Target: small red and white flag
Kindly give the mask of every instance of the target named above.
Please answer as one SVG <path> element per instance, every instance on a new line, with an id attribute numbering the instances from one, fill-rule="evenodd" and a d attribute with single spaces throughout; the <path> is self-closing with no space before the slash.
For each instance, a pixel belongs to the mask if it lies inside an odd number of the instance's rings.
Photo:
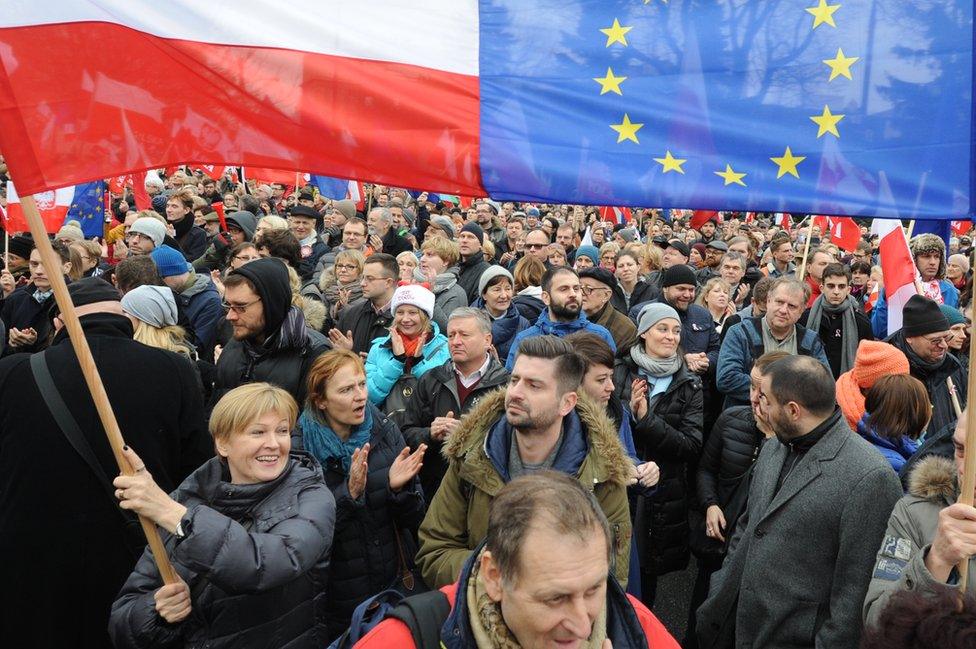
<path id="1" fill-rule="evenodd" d="M 951 226 L 951 230 L 954 236 L 961 237 L 971 231 L 973 227 L 972 221 L 966 220 L 964 221 L 952 221 Z"/>
<path id="2" fill-rule="evenodd" d="M 199 168 L 203 173 L 215 181 L 220 179 L 224 174 L 227 168 L 227 165 L 200 165 Z"/>
<path id="3" fill-rule="evenodd" d="M 901 221 L 897 219 L 873 219 L 871 233 L 879 236 L 879 250 L 888 310 L 887 327 L 887 334 L 890 335 L 902 328 L 904 306 L 911 297 L 917 293 L 915 282 L 917 274 L 915 265 Z"/>
<path id="4" fill-rule="evenodd" d="M 632 213 L 630 207 L 622 207 L 604 206 L 600 208 L 601 218 L 606 221 L 611 221 L 617 223 L 629 223 L 632 219 Z"/>
<path id="5" fill-rule="evenodd" d="M 34 198 L 45 226 L 46 232 L 51 233 L 57 232 L 63 225 L 70 206 L 74 199 L 75 187 L 70 186 L 65 188 L 34 194 Z M 16 192 L 13 182 L 7 181 L 7 216 L 5 225 L 8 232 L 24 232 L 29 230 L 26 216 L 21 207 L 19 196 Z"/>
<path id="6" fill-rule="evenodd" d="M 362 213 L 365 213 L 365 190 L 361 181 L 348 180 L 347 199 L 355 202 L 357 210 Z"/>
<path id="7" fill-rule="evenodd" d="M 835 243 L 842 249 L 849 252 L 854 252 L 861 239 L 860 228 L 856 222 L 850 217 L 830 217 L 828 220 L 830 227 L 831 242 Z"/>
<path id="8" fill-rule="evenodd" d="M 777 226 L 781 227 L 783 231 L 790 232 L 792 227 L 792 218 L 790 214 L 786 213 L 776 213 L 775 216 L 774 221 Z"/>

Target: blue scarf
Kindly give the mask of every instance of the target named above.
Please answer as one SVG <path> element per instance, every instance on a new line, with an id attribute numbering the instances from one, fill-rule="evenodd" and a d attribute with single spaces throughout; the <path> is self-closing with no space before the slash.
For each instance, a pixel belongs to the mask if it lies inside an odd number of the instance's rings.
<path id="1" fill-rule="evenodd" d="M 371 408 L 367 406 L 363 423 L 352 430 L 350 436 L 346 441 L 342 441 L 328 425 L 322 423 L 306 408 L 302 413 L 299 419 L 303 434 L 304 449 L 310 453 L 325 467 L 330 458 L 341 464 L 344 473 L 348 475 L 350 468 L 352 455 L 357 448 L 361 448 L 370 440 L 372 425 L 372 419 Z"/>

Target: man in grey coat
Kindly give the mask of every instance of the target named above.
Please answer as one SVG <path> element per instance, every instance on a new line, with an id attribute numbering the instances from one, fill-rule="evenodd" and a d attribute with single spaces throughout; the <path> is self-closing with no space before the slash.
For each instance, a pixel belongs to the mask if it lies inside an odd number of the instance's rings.
<path id="1" fill-rule="evenodd" d="M 792 356 L 773 363 L 761 380 L 759 396 L 761 412 L 778 437 L 764 445 L 754 470 L 746 512 L 741 516 L 723 567 L 713 578 L 709 597 L 698 611 L 698 635 L 702 648 L 729 647 L 829 647 L 833 649 L 857 649 L 861 632 L 861 607 L 871 576 L 878 539 L 883 535 L 889 515 L 901 495 L 900 481 L 879 453 L 851 431 L 835 402 L 835 385 L 828 368 L 814 357 Z"/>

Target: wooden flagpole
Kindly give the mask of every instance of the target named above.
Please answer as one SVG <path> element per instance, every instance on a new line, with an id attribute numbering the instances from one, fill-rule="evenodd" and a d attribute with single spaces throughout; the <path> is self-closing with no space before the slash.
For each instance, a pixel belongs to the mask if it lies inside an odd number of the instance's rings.
<path id="1" fill-rule="evenodd" d="M 797 274 L 797 280 L 802 282 L 804 280 L 811 241 L 812 239 L 812 231 L 814 224 L 813 220 L 811 217 L 809 221 L 803 255 L 800 268 Z"/>
<path id="2" fill-rule="evenodd" d="M 119 468 L 126 475 L 133 475 L 134 471 L 122 453 L 124 441 L 99 373 L 72 302 L 57 258 L 46 231 L 35 201 L 32 195 L 20 196 L 21 205 L 38 251 L 50 282 L 60 311 L 60 317 L 66 328 L 87 385 Z M 155 523 L 140 515 L 139 519 L 163 580 L 167 584 L 177 583 L 179 579 L 170 562 Z"/>

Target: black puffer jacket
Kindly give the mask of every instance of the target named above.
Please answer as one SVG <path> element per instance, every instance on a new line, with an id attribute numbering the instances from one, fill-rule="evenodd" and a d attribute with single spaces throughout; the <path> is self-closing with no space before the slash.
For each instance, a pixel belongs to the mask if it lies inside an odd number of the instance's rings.
<path id="1" fill-rule="evenodd" d="M 187 536 L 181 540 L 164 532 L 164 540 L 175 567 L 190 588 L 193 611 L 182 623 L 168 624 L 155 612 L 154 593 L 163 584 L 149 550 L 145 551 L 112 607 L 109 631 L 116 649 L 144 647 L 268 648 L 309 649 L 325 646 L 324 628 L 325 590 L 336 511 L 334 498 L 323 483 L 318 464 L 307 454 L 294 454 L 276 480 L 254 484 L 231 484 L 225 461 L 215 457 L 199 468 L 172 495 L 189 509 L 182 522 Z"/>
<path id="2" fill-rule="evenodd" d="M 685 568 L 689 555 L 688 509 L 694 494 L 694 486 L 688 484 L 688 463 L 697 460 L 702 447 L 703 405 L 701 379 L 682 365 L 665 392 L 658 397 L 654 406 L 643 419 L 633 422 L 632 429 L 637 455 L 643 461 L 654 461 L 660 466 L 661 476 L 657 490 L 645 500 L 648 508 L 645 527 L 635 530 L 638 540 L 638 548 L 644 548 L 640 557 L 642 570 L 659 575 Z M 629 403 L 633 379 L 639 378 L 636 364 L 629 356 L 619 360 L 615 368 L 614 381 L 618 396 L 624 404 Z"/>
<path id="3" fill-rule="evenodd" d="M 462 405 L 459 399 L 454 362 L 450 361 L 427 372 L 420 378 L 403 414 L 403 435 L 413 451 L 422 443 L 428 445 L 420 475 L 426 501 L 431 502 L 447 469 L 447 462 L 441 453 L 442 442 L 431 438 L 430 426 L 435 418 L 446 416 L 449 411 L 458 419 L 480 401 L 483 396 L 508 382 L 509 372 L 493 357 L 484 375 Z"/>
<path id="4" fill-rule="evenodd" d="M 412 568 L 417 548 L 416 533 L 427 509 L 416 478 L 397 494 L 389 489 L 389 470 L 397 455 L 407 445 L 395 423 L 372 405 L 368 405 L 373 423 L 371 435 L 366 489 L 358 499 L 351 498 L 348 488 L 348 477 L 339 465 L 331 460 L 323 466 L 325 481 L 335 496 L 337 513 L 329 578 L 329 598 L 327 608 L 327 620 L 329 641 L 339 636 L 349 625 L 352 612 L 359 603 L 393 585 L 400 567 L 399 551 L 395 535 L 398 530 L 404 555 Z M 301 428 L 296 426 L 292 439 L 292 448 L 303 448 Z"/>
<path id="5" fill-rule="evenodd" d="M 364 298 L 360 298 L 346 306 L 342 311 L 335 325 L 343 334 L 352 331 L 353 351 L 357 353 L 368 353 L 374 339 L 388 335 L 393 321 L 392 315 L 388 309 L 378 314 L 370 301 Z"/>
<path id="6" fill-rule="evenodd" d="M 737 406 L 725 410 L 718 418 L 704 447 L 697 472 L 698 500 L 703 513 L 712 505 L 721 507 L 726 523 L 724 537 L 730 539 L 740 516 L 746 509 L 749 486 L 749 471 L 755 462 L 766 439 L 757 427 L 751 406 Z"/>

